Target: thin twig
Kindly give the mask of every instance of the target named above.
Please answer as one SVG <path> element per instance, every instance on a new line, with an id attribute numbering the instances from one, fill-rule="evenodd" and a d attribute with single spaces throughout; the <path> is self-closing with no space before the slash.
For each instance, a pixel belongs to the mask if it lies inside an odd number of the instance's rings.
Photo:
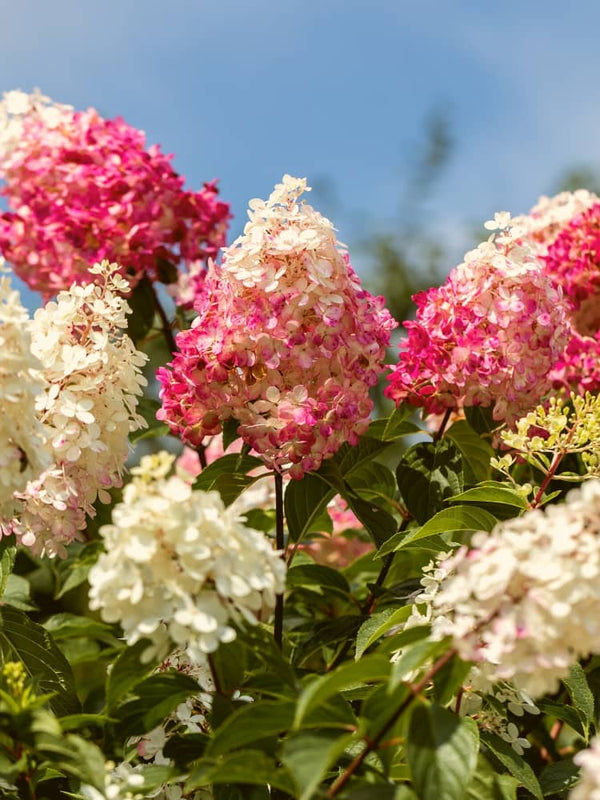
<path id="1" fill-rule="evenodd" d="M 361 765 L 369 754 L 378 748 L 384 737 L 400 718 L 413 701 L 422 691 L 436 674 L 455 656 L 456 650 L 452 649 L 440 657 L 417 684 L 408 684 L 410 694 L 403 701 L 399 707 L 379 731 L 375 737 L 367 742 L 365 747 L 353 760 L 345 770 L 334 782 L 327 793 L 328 798 L 335 797 L 343 788 L 354 773 Z"/>

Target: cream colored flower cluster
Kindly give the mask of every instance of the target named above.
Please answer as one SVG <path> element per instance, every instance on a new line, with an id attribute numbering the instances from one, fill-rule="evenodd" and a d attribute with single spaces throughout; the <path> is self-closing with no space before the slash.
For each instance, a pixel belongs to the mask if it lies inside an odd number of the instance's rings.
<path id="1" fill-rule="evenodd" d="M 581 769 L 581 780 L 569 795 L 569 800 L 600 800 L 600 738 L 597 737 L 592 740 L 590 748 L 579 752 L 575 756 L 573 760 Z"/>
<path id="2" fill-rule="evenodd" d="M 471 549 L 463 548 L 448 560 L 445 567 L 451 572 L 433 599 L 434 617 L 433 632 L 436 637 L 451 636 L 461 658 L 478 664 L 483 678 L 493 683 L 506 680 L 535 698 L 556 690 L 560 679 L 566 676 L 571 664 L 597 650 L 600 639 L 600 481 L 591 480 L 567 495 L 565 503 L 527 512 L 522 517 L 499 523 L 490 534 L 480 532 L 473 537 Z"/>
<path id="3" fill-rule="evenodd" d="M 0 519 L 12 516 L 17 506 L 13 493 L 24 490 L 28 480 L 35 478 L 49 462 L 43 447 L 44 441 L 42 427 L 36 415 L 35 400 L 43 390 L 44 384 L 40 374 L 41 364 L 32 354 L 27 312 L 21 304 L 18 292 L 12 289 L 8 275 L 1 275 L 0 283 Z"/>
<path id="4" fill-rule="evenodd" d="M 514 430 L 503 430 L 500 435 L 505 446 L 522 454 L 529 462 L 545 473 L 548 468 L 550 455 L 560 456 L 570 453 L 580 453 L 589 475 L 598 475 L 600 468 L 600 396 L 586 392 L 584 396 L 571 392 L 570 397 L 551 397 L 548 403 L 539 406 L 517 422 Z M 492 459 L 492 465 L 506 473 L 515 461 L 511 456 L 506 455 L 499 459 Z M 561 479 L 570 478 L 580 481 L 581 475 L 561 475 Z"/>
<path id="5" fill-rule="evenodd" d="M 40 372 L 45 387 L 36 399 L 36 412 L 40 423 L 49 466 L 30 480 L 16 496 L 19 502 L 13 516 L 3 520 L 3 530 L 15 533 L 21 542 L 36 553 L 52 556 L 65 554 L 65 547 L 85 526 L 86 514 L 93 516 L 95 500 L 110 501 L 108 489 L 122 485 L 122 474 L 129 449 L 128 434 L 147 424 L 136 412 L 138 398 L 146 381 L 140 371 L 147 357 L 135 349 L 133 342 L 123 331 L 129 307 L 122 294 L 129 286 L 115 271 L 117 267 L 104 262 L 90 269 L 97 282 L 73 287 L 36 312 L 29 326 L 32 351 L 43 365 Z"/>
<path id="6" fill-rule="evenodd" d="M 36 89 L 30 94 L 17 90 L 5 92 L 0 103 L 0 159 L 3 161 L 10 157 L 11 153 L 18 145 L 22 137 L 23 127 L 26 120 L 35 118 L 43 121 L 49 130 L 56 128 L 62 120 L 71 115 L 73 111 L 72 106 L 56 103 Z"/>
<path id="7" fill-rule="evenodd" d="M 169 475 L 174 457 L 164 452 L 157 455 L 144 457 L 139 468 L 132 470 L 136 477 L 125 487 L 123 501 L 113 510 L 113 524 L 101 527 L 106 549 L 90 572 L 90 609 L 101 611 L 104 620 L 122 624 L 129 645 L 147 636 L 154 643 L 153 651 L 163 656 L 175 646 L 183 649 L 192 662 L 201 662 L 223 642 L 232 641 L 236 635 L 230 621 L 240 619 L 252 623 L 266 616 L 274 606 L 276 594 L 284 591 L 285 565 L 263 534 L 242 525 L 240 510 L 234 505 L 226 508 L 217 492 L 194 491 L 189 482 L 177 475 Z"/>
<path id="8" fill-rule="evenodd" d="M 511 233 L 512 237 L 524 240 L 541 254 L 545 254 L 548 247 L 565 226 L 575 217 L 600 202 L 600 198 L 595 194 L 584 189 L 573 192 L 562 192 L 552 197 L 542 196 L 528 214 L 513 217 L 511 221 L 512 229 Z"/>

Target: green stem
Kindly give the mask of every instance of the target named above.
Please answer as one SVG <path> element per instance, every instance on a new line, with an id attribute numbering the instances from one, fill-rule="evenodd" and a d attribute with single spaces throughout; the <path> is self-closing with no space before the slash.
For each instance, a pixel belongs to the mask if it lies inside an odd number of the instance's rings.
<path id="1" fill-rule="evenodd" d="M 284 515 L 283 492 L 283 483 L 281 474 L 277 472 L 274 473 L 275 487 L 276 511 L 276 547 L 282 554 L 282 558 L 285 559 L 284 550 Z M 276 643 L 281 650 L 283 640 L 284 596 L 282 592 L 276 596 L 274 627 L 274 637 Z"/>
<path id="2" fill-rule="evenodd" d="M 172 324 L 169 320 L 165 311 L 161 303 L 156 290 L 154 286 L 152 286 L 155 308 L 161 320 L 161 329 L 167 346 L 173 355 L 177 350 L 175 339 L 172 328 Z"/>

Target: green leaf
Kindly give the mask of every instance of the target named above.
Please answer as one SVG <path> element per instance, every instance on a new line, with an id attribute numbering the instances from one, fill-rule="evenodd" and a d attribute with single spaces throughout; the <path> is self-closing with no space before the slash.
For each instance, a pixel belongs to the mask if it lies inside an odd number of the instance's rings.
<path id="1" fill-rule="evenodd" d="M 4 537 L 0 539 L 0 599 L 3 596 L 6 589 L 8 580 L 13 568 L 17 550 L 16 546 L 13 543 L 15 538 L 11 537 Z"/>
<path id="2" fill-rule="evenodd" d="M 226 694 L 231 694 L 242 685 L 245 671 L 247 649 L 243 642 L 238 637 L 231 642 L 225 643 L 221 643 L 217 650 L 212 654 L 211 661 L 211 671 L 216 674 L 221 691 Z"/>
<path id="3" fill-rule="evenodd" d="M 350 595 L 350 587 L 345 577 L 339 572 L 333 568 L 322 565 L 312 563 L 292 567 L 288 570 L 286 578 L 286 584 L 287 588 L 301 587 L 310 587 L 318 591 L 319 594 L 325 594 L 330 591 L 341 593 L 345 596 Z"/>
<path id="4" fill-rule="evenodd" d="M 510 773 L 523 786 L 538 800 L 542 800 L 543 796 L 539 782 L 532 768 L 524 759 L 515 752 L 510 744 L 501 739 L 498 735 L 483 731 L 481 733 L 481 740 L 491 752 L 498 760 Z"/>
<path id="5" fill-rule="evenodd" d="M 422 429 L 408 419 L 415 411 L 415 408 L 409 405 L 401 405 L 395 409 L 389 417 L 375 420 L 370 424 L 367 436 L 384 441 L 394 441 L 402 437 L 418 433 L 422 433 Z"/>
<path id="6" fill-rule="evenodd" d="M 347 482 L 352 489 L 360 495 L 363 499 L 390 498 L 394 498 L 397 490 L 396 484 L 393 473 L 384 465 L 374 461 L 370 461 L 365 463 L 355 470 L 349 477 Z"/>
<path id="7" fill-rule="evenodd" d="M 328 771 L 356 736 L 357 734 L 333 735 L 306 733 L 300 733 L 292 736 L 285 741 L 282 752 L 281 759 L 291 774 L 298 791 L 295 796 L 300 800 L 310 800 Z"/>
<path id="8" fill-rule="evenodd" d="M 100 541 L 92 541 L 85 544 L 77 554 L 76 556 L 69 558 L 57 565 L 58 581 L 56 599 L 63 597 L 66 593 L 79 586 L 87 580 L 90 569 L 95 564 L 98 559 L 99 555 L 103 550 L 103 543 Z"/>
<path id="9" fill-rule="evenodd" d="M 465 416 L 468 422 L 475 432 L 479 434 L 487 434 L 497 429 L 500 423 L 493 419 L 492 411 L 492 407 L 471 406 L 464 409 Z"/>
<path id="10" fill-rule="evenodd" d="M 447 502 L 456 503 L 480 503 L 506 505 L 524 510 L 528 508 L 527 500 L 515 490 L 501 483 L 492 481 L 485 481 L 478 486 L 470 489 L 449 499 Z"/>
<path id="11" fill-rule="evenodd" d="M 589 732 L 589 727 L 578 710 L 569 705 L 544 700 L 540 700 L 537 704 L 541 712 L 564 722 L 580 734 L 583 739 L 587 740 Z"/>
<path id="12" fill-rule="evenodd" d="M 491 473 L 490 459 L 494 456 L 494 451 L 488 442 L 480 437 L 465 420 L 458 420 L 446 431 L 445 436 L 454 442 L 462 454 L 465 480 L 468 485 L 489 480 Z"/>
<path id="13" fill-rule="evenodd" d="M 568 759 L 547 765 L 542 771 L 540 775 L 540 784 L 544 797 L 566 792 L 578 782 L 580 777 L 580 771 L 570 758 Z"/>
<path id="14" fill-rule="evenodd" d="M 61 613 L 50 616 L 42 626 L 51 633 L 56 641 L 77 637 L 84 636 L 101 640 L 107 640 L 112 644 L 115 639 L 113 632 L 113 628 L 109 625 L 100 621 L 91 618 L 68 613 Z"/>
<path id="15" fill-rule="evenodd" d="M 467 717 L 460 718 L 446 709 L 433 705 L 421 703 L 412 711 L 407 746 L 407 756 L 416 789 L 421 800 L 464 800 L 466 788 L 470 782 L 476 766 L 479 740 L 477 726 L 474 720 Z"/>
<path id="16" fill-rule="evenodd" d="M 567 687 L 573 703 L 575 707 L 580 714 L 585 723 L 586 733 L 586 739 L 590 726 L 595 725 L 595 709 L 594 696 L 588 682 L 587 677 L 583 669 L 579 663 L 574 663 L 570 668 L 568 678 L 563 679 L 563 683 Z"/>
<path id="17" fill-rule="evenodd" d="M 285 514 L 290 540 L 297 543 L 309 533 L 322 530 L 319 521 L 328 503 L 335 495 L 335 490 L 315 473 L 308 473 L 299 481 L 290 481 L 285 492 L 284 502 Z"/>
<path id="18" fill-rule="evenodd" d="M 384 509 L 374 503 L 363 499 L 357 496 L 352 492 L 343 491 L 342 495 L 350 508 L 368 532 L 376 545 L 380 546 L 388 540 L 397 532 L 398 524 L 395 518 Z"/>
<path id="19" fill-rule="evenodd" d="M 303 691 L 298 699 L 293 727 L 297 729 L 301 727 L 303 720 L 313 707 L 318 706 L 334 695 L 346 690 L 369 684 L 384 682 L 389 677 L 391 666 L 389 660 L 382 656 L 376 655 L 369 655 L 357 662 L 346 663 L 334 670 L 313 680 Z"/>
<path id="20" fill-rule="evenodd" d="M 355 660 L 360 659 L 364 652 L 383 635 L 394 627 L 404 622 L 410 614 L 411 607 L 408 605 L 396 609 L 389 607 L 380 612 L 373 614 L 364 622 L 359 630 L 356 641 L 356 645 Z"/>
<path id="21" fill-rule="evenodd" d="M 233 442 L 239 438 L 238 429 L 240 424 L 238 419 L 231 417 L 222 422 L 222 428 L 223 448 L 224 452 Z"/>
<path id="22" fill-rule="evenodd" d="M 443 507 L 444 500 L 461 492 L 463 487 L 463 475 L 462 458 L 456 446 L 449 439 L 443 439 L 437 442 L 421 442 L 410 448 L 403 456 L 397 468 L 396 473 L 399 488 L 406 506 L 421 525 Z"/>
<path id="23" fill-rule="evenodd" d="M 80 712 L 80 704 L 77 698 L 74 677 L 71 667 L 49 632 L 33 621 L 23 612 L 6 605 L 0 608 L 0 642 L 7 658 L 11 651 L 24 665 L 27 671 L 34 681 L 40 693 L 55 694 L 50 700 L 50 706 L 57 715 L 73 714 Z"/>
<path id="24" fill-rule="evenodd" d="M 216 730 L 206 750 L 205 756 L 210 757 L 218 756 L 236 749 L 240 749 L 266 737 L 283 733 L 289 729 L 293 723 L 295 706 L 294 701 L 270 700 L 263 700 L 249 704 L 237 710 L 227 718 L 223 724 Z"/>
<path id="25" fill-rule="evenodd" d="M 194 488 L 206 491 L 214 490 L 219 492 L 225 504 L 230 505 L 247 488 L 259 478 L 250 476 L 246 474 L 265 465 L 262 460 L 253 456 L 235 453 L 223 456 L 204 468 L 194 483 Z"/>
<path id="26" fill-rule="evenodd" d="M 22 611 L 32 611 L 37 610 L 37 606 L 32 602 L 30 596 L 31 586 L 28 580 L 22 576 L 11 572 L 8 576 L 2 602 Z"/>
<path id="27" fill-rule="evenodd" d="M 157 661 L 142 659 L 151 644 L 149 640 L 143 639 L 130 646 L 126 647 L 114 662 L 111 670 L 108 674 L 106 684 L 106 707 L 109 714 L 126 696 L 139 683 L 155 668 Z"/>
<path id="28" fill-rule="evenodd" d="M 86 713 L 81 713 L 65 716 L 59 718 L 60 727 L 63 732 L 89 727 L 103 727 L 107 722 L 114 721 L 109 717 L 100 714 Z"/>
<path id="29" fill-rule="evenodd" d="M 402 647 L 403 651 L 393 664 L 390 682 L 390 687 L 393 689 L 411 673 L 428 662 L 446 649 L 446 644 L 442 641 L 433 641 L 428 639 L 424 639 Z"/>
<path id="30" fill-rule="evenodd" d="M 119 705 L 115 713 L 119 720 L 119 731 L 126 736 L 140 735 L 150 731 L 159 724 L 180 704 L 184 702 L 191 696 L 198 694 L 200 690 L 198 683 L 190 676 L 175 670 L 151 675 L 138 683 L 132 691 L 134 698 Z"/>
<path id="31" fill-rule="evenodd" d="M 291 481 L 287 487 L 284 500 L 285 512 L 290 541 L 297 542 L 312 531 L 320 531 L 319 521 L 328 503 L 340 490 L 344 490 L 344 479 L 348 478 L 364 464 L 388 447 L 389 443 L 383 442 L 367 437 L 361 437 L 357 446 L 343 445 L 334 456 L 326 461 L 318 472 L 308 473 L 300 481 Z"/>
<path id="32" fill-rule="evenodd" d="M 83 782 L 87 783 L 99 790 L 103 790 L 105 782 L 105 759 L 100 749 L 94 744 L 85 740 L 79 736 L 72 734 L 61 735 L 57 736 L 44 732 L 36 736 L 36 747 L 52 764 L 52 766 L 67 775 L 77 778 Z"/>
<path id="33" fill-rule="evenodd" d="M 498 775 L 489 763 L 483 756 L 479 755 L 476 772 L 467 788 L 466 800 L 516 800 L 516 790 L 518 785 L 518 781 L 510 775 Z"/>
<path id="34" fill-rule="evenodd" d="M 443 509 L 421 526 L 397 533 L 386 542 L 378 551 L 378 556 L 382 557 L 392 552 L 398 551 L 407 545 L 424 538 L 438 534 L 462 531 L 491 531 L 498 521 L 492 514 L 485 510 L 474 506 L 464 505 Z"/>
<path id="35" fill-rule="evenodd" d="M 393 786 L 383 784 L 375 784 L 377 785 L 364 786 L 351 792 L 347 797 L 347 800 L 419 800 L 412 790 L 407 785 Z"/>
<path id="36" fill-rule="evenodd" d="M 216 759 L 202 758 L 193 769 L 184 786 L 184 795 L 202 787 L 209 787 L 215 784 L 234 784 L 269 785 L 288 793 L 293 797 L 295 792 L 294 785 L 288 771 L 283 767 L 278 766 L 274 760 L 261 751 L 255 750 L 234 751 Z"/>
<path id="37" fill-rule="evenodd" d="M 280 649 L 275 643 L 271 629 L 266 626 L 259 624 L 242 628 L 238 632 L 237 638 L 253 651 L 255 657 L 262 661 L 272 674 L 277 675 L 284 683 L 295 691 L 297 687 L 297 680 L 294 672 L 287 659 L 283 657 Z"/>
<path id="38" fill-rule="evenodd" d="M 155 313 L 155 299 L 154 290 L 151 282 L 147 277 L 143 277 L 138 283 L 128 298 L 128 303 L 132 311 L 128 318 L 127 333 L 135 343 L 144 338 L 152 327 Z"/>

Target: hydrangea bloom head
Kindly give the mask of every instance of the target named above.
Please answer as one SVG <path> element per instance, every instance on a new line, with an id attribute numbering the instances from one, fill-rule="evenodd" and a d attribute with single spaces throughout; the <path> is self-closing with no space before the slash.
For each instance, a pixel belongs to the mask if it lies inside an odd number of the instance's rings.
<path id="1" fill-rule="evenodd" d="M 600 800 L 600 737 L 595 736 L 591 741 L 589 748 L 581 751 L 576 754 L 573 759 L 574 763 L 581 768 L 581 780 L 569 794 L 569 800 Z"/>
<path id="2" fill-rule="evenodd" d="M 177 336 L 178 353 L 169 367 L 158 371 L 163 406 L 159 414 L 184 441 L 197 446 L 205 436 L 219 433 L 223 421 L 232 417 L 239 422 L 238 433 L 272 467 L 298 477 L 319 465 L 345 442 L 355 443 L 368 426 L 372 403 L 367 392 L 384 369 L 385 348 L 395 323 L 383 306 L 383 298 L 375 298 L 362 289 L 345 252 L 338 247 L 331 222 L 299 199 L 306 186 L 306 181 L 285 176 L 267 201 L 251 200 L 248 222 L 243 235 L 226 250 L 220 270 L 209 271 L 207 290 L 196 305 L 198 316 L 191 329 Z"/>
<path id="3" fill-rule="evenodd" d="M 158 654 L 164 656 L 176 646 L 184 650 L 192 662 L 204 662 L 206 654 L 216 651 L 220 643 L 236 638 L 230 623 L 233 618 L 254 623 L 274 607 L 276 594 L 282 592 L 285 584 L 285 565 L 264 534 L 243 526 L 237 505 L 225 507 L 218 492 L 193 491 L 189 481 L 169 473 L 174 457 L 166 453 L 143 458 L 140 467 L 133 470 L 135 478 L 125 487 L 123 501 L 113 509 L 113 523 L 100 529 L 107 548 L 90 572 L 90 609 L 100 609 L 104 620 L 121 623 L 129 645 L 146 636 L 151 639 Z"/>
<path id="4" fill-rule="evenodd" d="M 600 329 L 600 201 L 573 218 L 560 231 L 543 256 L 544 267 L 549 276 L 561 287 L 572 305 L 571 319 L 575 330 L 582 336 L 594 336 Z"/>
<path id="5" fill-rule="evenodd" d="M 512 245 L 508 252 L 496 242 L 488 241 L 467 255 L 464 262 L 452 271 L 444 285 L 416 295 L 417 311 L 416 320 L 405 322 L 409 335 L 402 345 L 398 363 L 391 376 L 385 393 L 398 403 L 406 401 L 435 413 L 464 406 L 493 406 L 494 419 L 510 421 L 533 407 L 550 387 L 548 372 L 558 359 L 568 339 L 567 308 L 560 292 L 543 272 L 530 250 Z"/>
<path id="6" fill-rule="evenodd" d="M 600 481 L 591 480 L 567 495 L 566 503 L 526 512 L 522 517 L 498 523 L 491 533 L 477 533 L 472 540 L 472 549 L 462 548 L 443 565 L 448 576 L 433 599 L 434 635 L 450 635 L 461 657 L 477 663 L 484 678 L 493 683 L 506 679 L 535 698 L 556 691 L 560 679 L 568 675 L 570 665 L 580 658 L 597 651 L 600 632 Z"/>
<path id="7" fill-rule="evenodd" d="M 49 465 L 49 458 L 44 448 L 43 429 L 37 414 L 35 405 L 45 386 L 41 373 L 42 365 L 32 353 L 28 314 L 21 303 L 18 293 L 12 289 L 8 275 L 1 274 L 3 267 L 0 262 L 0 499 L 0 519 L 12 516 L 16 508 L 14 494 L 23 491 L 28 481 L 37 477 L 44 467 Z"/>
<path id="8" fill-rule="evenodd" d="M 518 235 L 521 241 L 532 247 L 537 254 L 543 255 L 562 230 L 576 217 L 594 205 L 600 202 L 600 198 L 595 194 L 583 189 L 572 192 L 562 192 L 552 197 L 542 196 L 528 214 L 520 215 L 512 218 L 511 223 L 514 231 L 518 231 Z"/>
<path id="9" fill-rule="evenodd" d="M 224 243 L 229 211 L 228 205 L 218 200 L 215 183 L 206 184 L 199 193 L 183 190 L 184 181 L 172 168 L 170 156 L 165 156 L 158 146 L 146 147 L 144 134 L 120 119 L 105 120 L 94 109 L 77 113 L 67 106 L 52 106 L 42 96 L 11 92 L 0 106 L 0 176 L 4 181 L 3 193 L 11 210 L 0 217 L 0 248 L 24 282 L 47 297 L 88 276 L 88 264 L 105 259 L 119 262 L 133 286 L 143 275 L 170 283 L 176 278 L 165 274 L 176 265 L 201 261 L 215 255 Z"/>
<path id="10" fill-rule="evenodd" d="M 121 486 L 125 462 L 129 452 L 128 434 L 147 424 L 136 412 L 138 398 L 146 381 L 140 370 L 148 357 L 136 350 L 131 339 L 123 332 L 129 307 L 123 296 L 129 285 L 117 272 L 117 266 L 104 262 L 89 269 L 95 283 L 72 286 L 69 292 L 60 292 L 56 300 L 38 310 L 26 327 L 31 337 L 31 348 L 44 366 L 39 373 L 43 388 L 34 401 L 42 441 L 41 448 L 48 463 L 44 471 L 31 477 L 24 488 L 13 495 L 18 504 L 12 516 L 2 516 L 0 527 L 4 532 L 16 534 L 20 543 L 31 548 L 36 554 L 65 555 L 65 545 L 79 536 L 86 523 L 86 515 L 95 515 L 93 504 L 98 497 L 102 502 L 110 502 L 109 488 Z"/>

